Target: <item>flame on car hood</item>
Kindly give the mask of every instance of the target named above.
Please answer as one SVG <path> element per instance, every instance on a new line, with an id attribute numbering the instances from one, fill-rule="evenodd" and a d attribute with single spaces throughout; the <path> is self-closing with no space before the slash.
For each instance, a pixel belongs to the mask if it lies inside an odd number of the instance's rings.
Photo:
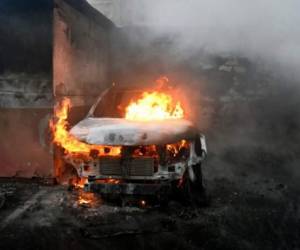
<path id="1" fill-rule="evenodd" d="M 184 111 L 179 101 L 174 101 L 171 95 L 163 92 L 154 91 L 152 92 L 144 92 L 141 98 L 135 101 L 131 101 L 131 103 L 127 106 L 126 111 L 125 117 L 127 120 L 144 121 L 162 120 L 171 119 L 178 119 L 184 117 Z"/>

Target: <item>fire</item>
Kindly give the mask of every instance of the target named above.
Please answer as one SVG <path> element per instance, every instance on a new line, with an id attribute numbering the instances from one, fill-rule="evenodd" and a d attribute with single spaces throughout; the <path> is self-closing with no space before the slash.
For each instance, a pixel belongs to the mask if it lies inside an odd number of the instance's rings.
<path id="1" fill-rule="evenodd" d="M 62 147 L 68 153 L 82 153 L 88 154 L 92 151 L 96 151 L 100 155 L 107 155 L 114 156 L 119 155 L 121 151 L 120 147 L 105 146 L 91 145 L 80 141 L 70 134 L 68 130 L 69 124 L 67 120 L 69 110 L 71 106 L 70 98 L 64 98 L 60 104 L 55 108 L 55 114 L 56 121 L 51 120 L 50 125 L 53 132 L 53 142 Z"/>
<path id="2" fill-rule="evenodd" d="M 155 91 L 151 92 L 144 92 L 141 98 L 136 101 L 133 101 L 127 106 L 126 111 L 125 118 L 129 120 L 134 120 L 145 121 L 156 120 L 175 119 L 184 118 L 184 111 L 179 101 L 175 102 L 172 97 L 172 96 L 166 93 Z"/>
<path id="3" fill-rule="evenodd" d="M 175 157 L 180 151 L 181 150 L 184 148 L 188 148 L 188 142 L 185 140 L 181 140 L 179 143 L 175 144 L 167 144 L 166 146 L 168 151 Z"/>
<path id="4" fill-rule="evenodd" d="M 129 120 L 149 121 L 152 120 L 179 119 L 184 117 L 184 111 L 179 101 L 174 101 L 168 90 L 170 90 L 166 85 L 168 82 L 168 78 L 162 77 L 156 81 L 159 87 L 155 91 L 143 93 L 140 99 L 130 102 L 126 109 L 125 118 Z M 69 111 L 71 107 L 71 102 L 69 98 L 64 98 L 56 107 L 54 112 L 55 118 L 50 123 L 50 127 L 52 128 L 53 136 L 53 142 L 63 148 L 66 154 L 75 154 L 86 155 L 88 158 L 92 152 L 93 155 L 105 156 L 119 156 L 121 153 L 121 147 L 113 146 L 91 145 L 80 141 L 70 134 L 68 130 L 69 124 L 67 120 Z"/>
<path id="5" fill-rule="evenodd" d="M 78 203 L 81 205 L 86 205 L 90 203 L 90 200 L 80 197 L 79 196 Z"/>
<path id="6" fill-rule="evenodd" d="M 87 178 L 82 177 L 82 178 L 77 179 L 74 183 L 72 183 L 75 187 L 83 189 L 85 184 L 88 182 Z"/>
<path id="7" fill-rule="evenodd" d="M 80 191 L 78 195 L 78 204 L 84 206 L 93 206 L 97 204 L 98 200 L 96 196 L 95 195 L 95 194 L 87 192 Z"/>

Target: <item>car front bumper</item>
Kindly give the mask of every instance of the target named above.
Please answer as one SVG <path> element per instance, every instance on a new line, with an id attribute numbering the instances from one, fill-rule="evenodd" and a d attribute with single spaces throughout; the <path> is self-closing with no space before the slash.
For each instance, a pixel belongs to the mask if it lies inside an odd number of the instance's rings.
<path id="1" fill-rule="evenodd" d="M 94 192 L 102 194 L 121 195 L 119 194 L 128 195 L 166 195 L 170 193 L 171 191 L 171 185 L 168 181 L 168 183 L 150 183 L 152 184 L 146 183 L 117 183 L 119 184 L 111 183 L 89 183 L 85 184 L 85 191 L 92 192 Z"/>

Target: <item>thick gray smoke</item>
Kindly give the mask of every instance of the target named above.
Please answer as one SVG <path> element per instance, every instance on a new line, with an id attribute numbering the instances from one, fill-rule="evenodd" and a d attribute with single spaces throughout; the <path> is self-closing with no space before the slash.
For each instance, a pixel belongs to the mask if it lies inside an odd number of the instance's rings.
<path id="1" fill-rule="evenodd" d="M 136 15 L 142 17 L 143 23 L 150 26 L 161 34 L 176 34 L 179 40 L 177 44 L 177 48 L 184 56 L 188 56 L 198 49 L 203 49 L 210 53 L 232 53 L 247 57 L 251 59 L 263 58 L 289 71 L 289 73 L 297 73 L 300 65 L 300 18 L 299 14 L 300 6 L 300 1 L 296 0 L 255 0 L 251 1 L 231 0 L 222 1 L 216 0 L 158 0 L 154 1 L 143 1 L 143 6 L 141 6 L 141 1 L 136 1 L 135 7 L 130 7 L 139 13 Z"/>
<path id="2" fill-rule="evenodd" d="M 281 68 L 288 74 L 294 74 L 294 76 L 299 76 L 298 69 L 300 65 L 300 18 L 299 14 L 300 6 L 300 1 L 296 0 L 254 0 L 250 1 L 242 0 L 163 0 L 128 0 L 126 1 L 111 1 L 120 4 L 119 8 L 115 8 L 112 12 L 113 19 L 121 25 L 136 26 L 148 26 L 159 35 L 172 35 L 176 37 L 175 47 L 173 52 L 177 55 L 186 58 L 194 54 L 196 50 L 200 50 L 214 54 L 218 54 L 222 53 L 243 56 L 253 60 L 262 59 L 265 61 Z M 88 0 L 92 5 L 100 10 L 105 12 L 100 0 Z"/>

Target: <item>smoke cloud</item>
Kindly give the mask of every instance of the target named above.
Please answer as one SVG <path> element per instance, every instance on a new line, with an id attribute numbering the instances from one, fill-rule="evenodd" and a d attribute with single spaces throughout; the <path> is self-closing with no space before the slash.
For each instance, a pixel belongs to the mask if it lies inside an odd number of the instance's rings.
<path id="1" fill-rule="evenodd" d="M 170 35 L 175 37 L 173 51 L 176 55 L 181 56 L 186 58 L 194 54 L 198 50 L 214 54 L 230 54 L 247 57 L 254 60 L 261 59 L 266 62 L 271 63 L 280 67 L 287 73 L 299 76 L 298 69 L 300 65 L 300 15 L 299 17 L 300 3 L 298 0 L 288 0 L 284 1 L 276 0 L 255 0 L 251 1 L 231 0 L 222 1 L 216 0 L 166 0 L 140 1 L 127 1 L 122 8 L 121 20 L 121 24 L 131 26 L 147 26 L 157 35 Z M 96 3 L 98 0 L 94 0 L 90 3 Z"/>
<path id="2" fill-rule="evenodd" d="M 285 70 L 296 73 L 300 65 L 300 35 L 299 16 L 300 2 L 296 0 L 278 1 L 280 0 L 262 0 L 247 1 L 229 0 L 224 1 L 212 0 L 212 1 L 200 0 L 174 1 L 168 0 L 162 1 L 147 1 L 144 10 L 145 23 L 149 23 L 153 27 L 160 33 L 173 33 L 178 35 L 179 42 L 178 49 L 182 49 L 186 55 L 191 54 L 196 49 L 203 49 L 210 53 L 233 53 L 253 59 L 261 58 L 281 67 Z"/>
<path id="3" fill-rule="evenodd" d="M 192 52 L 196 49 L 204 49 L 211 53 L 230 53 L 237 54 L 251 58 L 263 58 L 287 69 L 297 70 L 300 65 L 300 26 L 298 25 L 300 21 L 299 11 L 300 7 L 300 2 L 296 0 L 278 1 L 280 0 L 258 0 L 250 1 L 230 0 L 222 1 L 214 0 L 210 1 L 200 0 L 192 0 L 180 1 L 165 0 L 161 1 L 145 1 L 143 12 L 144 20 L 162 34 L 165 33 L 173 33 L 177 34 L 180 41 L 179 45 L 185 53 Z"/>

